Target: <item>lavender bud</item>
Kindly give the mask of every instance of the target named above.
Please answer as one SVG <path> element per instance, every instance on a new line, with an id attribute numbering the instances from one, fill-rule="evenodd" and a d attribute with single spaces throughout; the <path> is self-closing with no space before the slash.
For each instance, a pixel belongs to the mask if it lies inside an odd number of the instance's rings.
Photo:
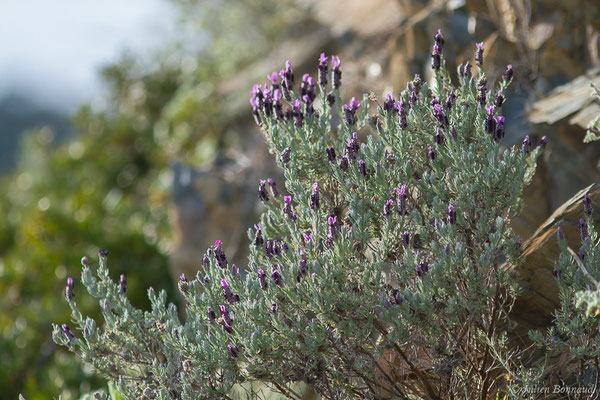
<path id="1" fill-rule="evenodd" d="M 328 147 L 330 148 L 326 148 L 326 152 L 328 161 L 330 163 L 334 163 L 336 159 L 336 155 L 335 151 L 333 147 Z"/>
<path id="2" fill-rule="evenodd" d="M 546 136 L 544 136 L 538 140 L 536 148 L 537 147 L 544 149 L 547 143 L 547 139 Z"/>
<path id="3" fill-rule="evenodd" d="M 415 106 L 416 102 L 417 104 L 418 99 L 417 95 L 415 91 L 412 91 L 410 99 L 410 102 L 412 106 Z"/>
<path id="4" fill-rule="evenodd" d="M 432 146 L 429 146 L 428 153 L 428 157 L 430 161 L 434 161 L 436 156 L 436 154 Z"/>
<path id="5" fill-rule="evenodd" d="M 451 252 L 450 245 L 448 244 L 446 244 L 444 250 L 445 255 L 448 256 L 450 255 L 450 250 Z"/>
<path id="6" fill-rule="evenodd" d="M 409 242 L 409 233 L 405 231 L 405 232 L 402 233 L 401 236 L 402 245 L 405 249 L 408 248 Z"/>
<path id="7" fill-rule="evenodd" d="M 338 89 L 341 85 L 342 72 L 340 71 L 341 62 L 338 56 L 332 56 L 331 60 L 333 67 L 333 85 L 334 89 Z"/>
<path id="8" fill-rule="evenodd" d="M 324 53 L 321 53 L 319 60 L 318 71 L 319 85 L 323 87 L 327 85 L 328 59 L 328 57 L 326 57 Z"/>
<path id="9" fill-rule="evenodd" d="M 456 219 L 457 217 L 455 209 L 453 205 L 451 203 L 448 208 L 448 212 L 447 215 L 448 219 L 448 223 L 452 225 L 456 223 Z"/>
<path id="10" fill-rule="evenodd" d="M 271 241 L 269 240 L 266 245 L 265 248 L 265 254 L 267 258 L 272 258 L 273 254 L 273 245 Z"/>
<path id="11" fill-rule="evenodd" d="M 258 193 L 258 197 L 262 202 L 266 202 L 269 201 L 269 197 L 267 192 L 266 189 L 266 182 L 265 180 L 261 180 L 259 186 Z"/>
<path id="12" fill-rule="evenodd" d="M 555 263 L 554 266 L 552 273 L 555 278 L 558 279 L 561 277 L 561 270 L 559 268 L 557 263 Z"/>
<path id="13" fill-rule="evenodd" d="M 345 117 L 345 121 L 347 125 L 354 125 L 357 121 L 355 114 L 356 111 L 360 105 L 360 102 L 355 99 L 355 97 L 352 97 L 348 105 L 344 105 L 343 108 Z"/>
<path id="14" fill-rule="evenodd" d="M 459 138 L 458 137 L 456 129 L 453 125 L 452 127 L 451 132 L 452 137 L 455 139 Z"/>
<path id="15" fill-rule="evenodd" d="M 428 264 L 425 257 L 424 257 L 422 261 L 416 267 L 416 273 L 418 277 L 423 278 L 428 271 Z"/>
<path id="16" fill-rule="evenodd" d="M 279 244 L 276 239 L 275 241 L 274 239 L 273 243 L 272 252 L 273 256 L 277 257 L 278 256 L 281 254 L 281 249 Z"/>
<path id="17" fill-rule="evenodd" d="M 331 108 L 335 103 L 335 98 L 334 94 L 330 92 L 330 93 L 327 94 L 326 99 L 327 103 Z"/>
<path id="18" fill-rule="evenodd" d="M 384 103 L 383 107 L 384 111 L 388 112 L 392 112 L 394 108 L 395 101 L 391 93 L 389 93 L 388 92 L 386 101 Z"/>
<path id="19" fill-rule="evenodd" d="M 582 218 L 581 217 L 579 221 L 580 229 L 580 234 L 582 242 L 585 241 L 588 237 L 589 236 L 588 233 L 587 225 L 584 219 Z"/>
<path id="20" fill-rule="evenodd" d="M 587 216 L 591 216 L 592 212 L 592 208 L 591 199 L 590 199 L 588 194 L 586 193 L 584 197 L 583 203 L 584 209 L 584 214 Z"/>
<path id="21" fill-rule="evenodd" d="M 298 262 L 298 272 L 297 281 L 299 282 L 301 278 L 307 275 L 307 260 L 304 258 Z"/>
<path id="22" fill-rule="evenodd" d="M 81 263 L 83 267 L 88 267 L 89 263 L 89 261 L 87 257 L 85 255 L 83 258 L 82 256 Z"/>
<path id="23" fill-rule="evenodd" d="M 226 268 L 228 263 L 227 264 L 227 259 L 225 254 L 221 246 L 222 242 L 218 239 L 215 243 L 214 253 L 218 266 L 222 268 Z"/>
<path id="24" fill-rule="evenodd" d="M 239 301 L 239 296 L 236 300 L 236 296 L 232 292 L 230 287 L 225 279 L 221 279 L 221 284 L 223 295 L 225 299 L 229 304 L 233 304 Z"/>
<path id="25" fill-rule="evenodd" d="M 180 280 L 178 283 L 179 290 L 184 294 L 187 294 L 189 290 L 189 285 L 187 280 L 184 274 L 181 274 L 180 279 Z"/>
<path id="26" fill-rule="evenodd" d="M 65 294 L 68 301 L 72 300 L 75 297 L 74 292 L 74 283 L 72 278 L 70 277 L 67 278 L 66 290 Z"/>
<path id="27" fill-rule="evenodd" d="M 239 352 L 238 348 L 229 344 L 227 346 L 229 355 L 233 358 L 237 358 L 238 356 L 238 352 Z"/>
<path id="28" fill-rule="evenodd" d="M 383 209 L 383 213 L 385 217 L 389 217 L 391 216 L 392 208 L 394 203 L 392 199 L 388 199 L 384 205 Z"/>
<path id="29" fill-rule="evenodd" d="M 282 285 L 282 278 L 275 264 L 272 264 L 271 269 L 271 277 L 273 280 L 275 285 L 281 287 Z"/>
<path id="30" fill-rule="evenodd" d="M 362 159 L 358 161 L 359 167 L 359 172 L 361 175 L 366 177 L 367 173 L 366 168 L 366 166 L 363 160 Z"/>
<path id="31" fill-rule="evenodd" d="M 222 326 L 225 332 L 229 334 L 233 334 L 233 328 L 229 325 L 223 324 Z"/>
<path id="32" fill-rule="evenodd" d="M 484 52 L 483 43 L 478 43 L 476 44 L 477 48 L 476 57 L 475 56 L 476 65 L 481 68 L 483 65 L 484 58 L 483 57 Z"/>
<path id="33" fill-rule="evenodd" d="M 122 294 L 126 294 L 127 292 L 127 282 L 124 274 L 120 275 L 120 282 L 119 280 L 120 291 Z"/>
<path id="34" fill-rule="evenodd" d="M 349 166 L 348 158 L 344 156 L 340 159 L 339 166 L 340 170 L 344 171 L 345 172 L 348 170 Z"/>
<path id="35" fill-rule="evenodd" d="M 290 159 L 291 149 L 289 146 L 282 151 L 280 158 L 281 163 L 287 168 L 289 164 Z"/>
<path id="36" fill-rule="evenodd" d="M 486 103 L 486 88 L 484 85 L 480 85 L 478 89 L 478 95 L 477 100 L 482 107 L 484 107 Z"/>
<path id="37" fill-rule="evenodd" d="M 224 305 L 221 305 L 220 308 L 221 314 L 225 323 L 226 324 L 230 326 L 233 324 L 233 321 L 229 312 Z"/>
<path id="38" fill-rule="evenodd" d="M 468 79 L 470 79 L 472 77 L 472 73 L 471 70 L 472 66 L 469 61 L 467 61 L 464 68 L 464 76 Z"/>
<path id="39" fill-rule="evenodd" d="M 513 69 L 511 64 L 509 64 L 506 69 L 504 75 L 504 80 L 505 82 L 509 82 L 512 80 L 513 76 Z"/>
<path id="40" fill-rule="evenodd" d="M 258 272 L 258 276 L 260 287 L 263 291 L 266 291 L 267 289 L 268 283 L 267 285 L 266 275 L 264 271 L 265 270 L 259 269 Z"/>
<path id="41" fill-rule="evenodd" d="M 522 148 L 522 152 L 525 154 L 529 154 L 530 152 L 530 148 L 531 144 L 528 134 L 523 141 Z"/>
<path id="42" fill-rule="evenodd" d="M 99 253 L 100 257 L 104 258 L 107 257 L 108 253 L 108 250 L 100 250 Z"/>
<path id="43" fill-rule="evenodd" d="M 294 80 L 294 75 L 293 71 L 291 67 L 291 62 L 287 59 L 285 66 L 284 76 L 286 85 L 285 86 L 289 91 L 293 90 Z"/>
<path id="44" fill-rule="evenodd" d="M 440 231 L 441 229 L 441 224 L 438 218 L 435 218 L 434 221 L 434 227 L 436 231 Z"/>
<path id="45" fill-rule="evenodd" d="M 383 303 L 385 308 L 389 310 L 391 307 L 391 303 L 390 303 L 388 298 L 386 294 L 384 293 L 382 293 L 382 297 Z"/>
<path id="46" fill-rule="evenodd" d="M 442 145 L 444 140 L 444 138 L 443 134 L 439 129 L 434 137 L 434 142 L 438 145 Z"/>
<path id="47" fill-rule="evenodd" d="M 440 29 L 439 29 L 434 37 L 435 44 L 439 47 L 439 51 L 441 52 L 443 48 L 444 43 L 444 39 Z"/>
<path id="48" fill-rule="evenodd" d="M 318 183 L 316 181 L 313 185 L 313 190 L 310 197 L 310 206 L 311 210 L 316 211 L 319 207 L 320 200 Z"/>
<path id="49" fill-rule="evenodd" d="M 446 99 L 445 106 L 447 110 L 449 110 L 451 109 L 454 103 L 454 101 L 456 97 L 454 90 L 455 89 L 452 89 L 448 96 L 447 101 Z"/>
<path id="50" fill-rule="evenodd" d="M 585 259 L 585 255 L 583 247 L 581 247 L 578 252 L 578 257 L 581 261 L 582 263 Z"/>
<path id="51" fill-rule="evenodd" d="M 278 197 L 279 192 L 278 192 L 277 188 L 276 183 L 273 179 L 269 178 L 268 177 L 267 181 L 270 186 L 272 193 L 274 197 Z"/>
<path id="52" fill-rule="evenodd" d="M 504 137 L 504 125 L 505 117 L 503 116 L 498 116 L 495 121 L 496 127 L 495 126 L 494 137 L 495 141 L 498 142 Z"/>
<path id="53" fill-rule="evenodd" d="M 69 341 L 70 343 L 75 337 L 74 335 L 67 324 L 63 324 L 62 327 L 63 332 Z"/>
<path id="54" fill-rule="evenodd" d="M 431 64 L 432 69 L 436 71 L 436 72 L 440 69 L 441 63 L 441 59 L 439 46 L 434 44 L 433 48 L 433 52 L 431 54 L 432 63 Z"/>
<path id="55" fill-rule="evenodd" d="M 401 296 L 400 292 L 396 292 L 394 295 L 394 299 L 397 305 L 400 306 L 402 305 L 403 301 L 403 300 Z"/>
<path id="56" fill-rule="evenodd" d="M 407 200 L 406 189 L 406 185 L 402 185 L 400 189 L 396 189 L 397 193 L 397 207 L 398 213 L 402 216 L 407 214 Z"/>
<path id="57" fill-rule="evenodd" d="M 499 108 L 500 107 L 503 105 L 504 101 L 503 91 L 501 90 L 500 90 L 497 95 L 494 102 L 495 106 Z"/>
<path id="58" fill-rule="evenodd" d="M 255 224 L 254 227 L 256 230 L 255 239 L 253 243 L 255 248 L 257 249 L 261 248 L 264 241 L 262 233 L 262 226 L 259 224 Z"/>

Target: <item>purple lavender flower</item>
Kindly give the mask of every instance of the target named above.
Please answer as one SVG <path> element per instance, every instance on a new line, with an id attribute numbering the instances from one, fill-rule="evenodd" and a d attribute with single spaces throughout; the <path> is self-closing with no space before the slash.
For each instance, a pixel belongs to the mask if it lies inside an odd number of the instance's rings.
<path id="1" fill-rule="evenodd" d="M 407 214 L 407 200 L 406 189 L 406 185 L 402 185 L 400 189 L 396 189 L 397 193 L 397 207 L 398 213 L 402 216 Z"/>
<path id="2" fill-rule="evenodd" d="M 283 282 L 282 283 L 282 278 L 278 270 L 278 266 L 276 264 L 272 264 L 271 269 L 271 277 L 273 280 L 275 285 L 281 287 Z"/>
<path id="3" fill-rule="evenodd" d="M 431 54 L 432 63 L 431 64 L 432 69 L 436 71 L 436 72 L 440 69 L 441 63 L 440 49 L 438 45 L 436 43 L 433 47 L 433 50 Z"/>
<path id="4" fill-rule="evenodd" d="M 428 151 L 428 157 L 430 161 L 434 161 L 436 156 L 436 154 L 432 146 L 429 146 Z"/>
<path id="5" fill-rule="evenodd" d="M 262 202 L 266 202 L 269 201 L 269 197 L 267 192 L 266 189 L 266 182 L 265 180 L 261 180 L 259 186 L 258 193 L 258 197 Z"/>
<path id="6" fill-rule="evenodd" d="M 438 129 L 438 130 L 434 137 L 434 142 L 438 145 L 442 145 L 444 140 L 444 137 L 442 131 Z"/>
<path id="7" fill-rule="evenodd" d="M 339 222 L 337 216 L 329 216 L 328 219 L 328 235 L 332 237 L 334 237 L 338 234 L 340 226 L 339 227 Z"/>
<path id="8" fill-rule="evenodd" d="M 202 267 L 206 268 L 207 267 L 209 266 L 209 259 L 207 254 L 205 253 L 203 256 L 201 263 Z"/>
<path id="9" fill-rule="evenodd" d="M 233 329 L 230 325 L 224 324 L 222 324 L 222 326 L 225 332 L 229 334 L 233 334 Z"/>
<path id="10" fill-rule="evenodd" d="M 284 196 L 284 211 L 283 209 L 284 215 L 285 215 L 293 221 L 296 221 L 297 218 L 293 211 L 291 206 L 292 198 L 291 196 Z"/>
<path id="11" fill-rule="evenodd" d="M 482 107 L 484 107 L 486 104 L 486 89 L 485 85 L 480 85 L 478 89 L 478 95 L 477 100 Z"/>
<path id="12" fill-rule="evenodd" d="M 268 178 L 267 181 L 271 189 L 273 196 L 274 197 L 278 197 L 279 192 L 278 192 L 277 188 L 276 183 L 272 178 Z"/>
<path id="13" fill-rule="evenodd" d="M 400 101 L 399 103 L 398 101 L 398 105 L 399 111 L 398 109 L 399 119 L 399 125 L 400 129 L 405 130 L 408 126 L 407 118 L 407 114 L 404 102 Z"/>
<path id="14" fill-rule="evenodd" d="M 382 300 L 385 308 L 389 310 L 391 307 L 391 303 L 389 301 L 388 296 L 384 293 L 382 293 Z"/>
<path id="15" fill-rule="evenodd" d="M 470 79 L 472 77 L 472 73 L 471 70 L 472 66 L 469 61 L 467 61 L 464 68 L 464 76 L 468 79 Z"/>
<path id="16" fill-rule="evenodd" d="M 326 152 L 328 161 L 330 163 L 334 163 L 336 159 L 336 155 L 335 151 L 333 147 L 328 147 L 330 148 L 326 148 Z"/>
<path id="17" fill-rule="evenodd" d="M 219 240 L 218 239 L 215 243 L 214 253 L 218 266 L 222 268 L 226 268 L 227 266 L 227 259 L 225 254 L 221 246 L 222 244 L 223 243 Z"/>
<path id="18" fill-rule="evenodd" d="M 333 67 L 333 85 L 334 89 L 338 89 L 341 85 L 342 72 L 340 71 L 341 62 L 338 56 L 332 56 L 331 60 Z"/>
<path id="19" fill-rule="evenodd" d="M 320 199 L 318 183 L 316 181 L 313 185 L 313 190 L 310 197 L 310 206 L 311 210 L 315 211 L 320 208 L 319 207 L 320 203 Z"/>
<path id="20" fill-rule="evenodd" d="M 476 55 L 475 57 L 476 65 L 481 68 L 483 66 L 484 56 L 483 58 L 484 52 L 483 43 L 478 43 L 476 44 L 477 48 Z"/>
<path id="21" fill-rule="evenodd" d="M 271 74 L 268 74 L 267 77 L 271 82 L 274 88 L 278 85 L 278 74 L 276 71 Z"/>
<path id="22" fill-rule="evenodd" d="M 579 222 L 580 228 L 580 234 L 582 242 L 586 240 L 589 237 L 588 232 L 587 224 L 583 218 L 580 218 Z"/>
<path id="23" fill-rule="evenodd" d="M 183 282 L 188 282 L 188 281 L 184 273 L 183 272 L 180 276 L 180 281 Z"/>
<path id="24" fill-rule="evenodd" d="M 492 134 L 495 132 L 496 126 L 496 121 L 494 117 L 494 114 L 495 110 L 494 106 L 490 105 L 491 106 L 486 106 L 486 109 L 488 114 L 485 121 L 485 128 L 487 133 Z"/>
<path id="25" fill-rule="evenodd" d="M 592 204 L 588 194 L 586 193 L 584 197 L 583 203 L 584 209 L 584 214 L 587 216 L 591 216 L 592 212 Z"/>
<path id="26" fill-rule="evenodd" d="M 383 107 L 384 111 L 388 112 L 392 112 L 392 111 L 394 108 L 395 101 L 391 93 L 387 93 L 387 98 L 383 105 Z"/>
<path id="27" fill-rule="evenodd" d="M 494 137 L 495 141 L 498 142 L 504 137 L 504 125 L 505 117 L 503 116 L 498 116 L 495 121 L 496 127 L 495 126 Z"/>
<path id="28" fill-rule="evenodd" d="M 265 248 L 265 254 L 267 258 L 272 258 L 273 256 L 273 243 L 269 240 L 266 245 Z"/>
<path id="29" fill-rule="evenodd" d="M 327 103 L 331 108 L 335 103 L 335 95 L 331 92 L 329 92 L 326 97 L 326 101 Z"/>
<path id="30" fill-rule="evenodd" d="M 435 43 L 438 47 L 440 52 L 442 51 L 444 43 L 445 43 L 441 30 L 438 29 L 438 30 L 434 37 L 434 41 Z"/>
<path id="31" fill-rule="evenodd" d="M 359 165 L 359 172 L 361 175 L 366 177 L 367 174 L 365 162 L 361 159 L 358 163 Z"/>
<path id="32" fill-rule="evenodd" d="M 268 283 L 267 285 L 266 275 L 263 269 L 258 269 L 258 277 L 260 288 L 264 291 L 268 290 L 267 289 Z"/>
<path id="33" fill-rule="evenodd" d="M 298 272 L 297 281 L 300 282 L 300 279 L 305 276 L 307 275 L 307 261 L 304 257 L 303 259 L 299 260 L 298 265 Z"/>
<path id="34" fill-rule="evenodd" d="M 264 241 L 262 233 L 262 226 L 259 224 L 255 224 L 254 227 L 256 230 L 255 238 L 253 243 L 255 248 L 257 249 L 261 248 Z"/>
<path id="35" fill-rule="evenodd" d="M 289 91 L 293 90 L 294 80 L 294 74 L 291 66 L 291 62 L 287 59 L 285 66 L 284 74 L 285 80 L 285 85 Z"/>
<path id="36" fill-rule="evenodd" d="M 499 108 L 500 107 L 503 105 L 504 101 L 503 91 L 501 90 L 500 90 L 497 95 L 494 102 L 495 106 Z"/>
<path id="37" fill-rule="evenodd" d="M 221 314 L 225 323 L 226 324 L 230 326 L 233 324 L 233 321 L 229 312 L 224 305 L 221 305 L 220 308 Z"/>
<path id="38" fill-rule="evenodd" d="M 553 275 L 556 279 L 560 279 L 560 278 L 562 274 L 560 269 L 559 268 L 557 263 L 555 263 L 554 266 L 552 273 Z"/>
<path id="39" fill-rule="evenodd" d="M 228 351 L 229 355 L 233 358 L 237 358 L 238 356 L 239 351 L 237 347 L 230 345 L 232 344 L 227 344 Z"/>
<path id="40" fill-rule="evenodd" d="M 67 338 L 70 343 L 75 337 L 74 335 L 67 324 L 62 324 L 62 328 L 63 332 Z"/>
<path id="41" fill-rule="evenodd" d="M 348 170 L 349 166 L 348 158 L 346 156 L 342 156 L 340 160 L 339 165 L 340 170 L 344 171 L 345 172 Z"/>
<path id="42" fill-rule="evenodd" d="M 455 209 L 453 205 L 451 203 L 448 208 L 448 209 L 447 215 L 448 223 L 452 225 L 456 223 L 456 219 L 457 217 Z"/>
<path id="43" fill-rule="evenodd" d="M 354 125 L 357 121 L 355 114 L 356 111 L 360 105 L 360 102 L 355 99 L 355 97 L 352 97 L 348 105 L 344 105 L 343 107 L 345 118 L 346 123 L 349 125 Z"/>
<path id="44" fill-rule="evenodd" d="M 231 272 L 232 276 L 236 276 L 238 274 L 239 270 L 236 264 L 232 264 L 231 268 Z"/>
<path id="45" fill-rule="evenodd" d="M 109 250 L 100 250 L 99 253 L 100 257 L 105 258 L 107 257 L 109 252 L 107 251 Z"/>
<path id="46" fill-rule="evenodd" d="M 75 297 L 74 292 L 74 283 L 72 278 L 68 276 L 67 280 L 65 296 L 66 296 L 67 300 L 71 300 Z"/>
<path id="47" fill-rule="evenodd" d="M 328 57 L 325 56 L 325 53 L 321 53 L 319 60 L 318 71 L 319 85 L 323 87 L 325 87 L 327 84 L 328 61 Z"/>
<path id="48" fill-rule="evenodd" d="M 529 136 L 527 135 L 523 141 L 522 148 L 522 152 L 525 154 L 529 154 L 530 152 L 530 148 L 531 144 Z"/>
<path id="49" fill-rule="evenodd" d="M 544 149 L 547 143 L 547 139 L 546 136 L 542 136 L 537 142 L 536 148 L 537 147 Z"/>
<path id="50" fill-rule="evenodd" d="M 509 64 L 506 69 L 504 75 L 504 80 L 505 82 L 509 82 L 512 80 L 513 76 L 513 69 L 511 64 Z"/>
<path id="51" fill-rule="evenodd" d="M 428 271 L 428 263 L 425 257 L 424 257 L 420 263 L 416 266 L 416 273 L 418 277 L 423 278 Z"/>
<path id="52" fill-rule="evenodd" d="M 121 274 L 120 277 L 119 285 L 120 287 L 120 292 L 125 295 L 127 292 L 127 282 L 125 276 L 126 275 Z"/>
<path id="53" fill-rule="evenodd" d="M 282 151 L 280 158 L 280 160 L 285 167 L 287 168 L 289 164 L 290 160 L 291 149 L 289 146 Z"/>
<path id="54" fill-rule="evenodd" d="M 401 239 L 402 245 L 405 249 L 408 248 L 409 242 L 409 233 L 406 231 L 401 234 Z"/>
<path id="55" fill-rule="evenodd" d="M 278 256 L 281 254 L 281 249 L 279 244 L 277 240 L 273 240 L 273 244 L 272 251 L 273 256 L 277 257 Z"/>
<path id="56" fill-rule="evenodd" d="M 383 208 L 383 215 L 386 217 L 390 217 L 392 212 L 392 208 L 394 203 L 392 199 L 388 199 L 384 205 Z"/>
<path id="57" fill-rule="evenodd" d="M 89 261 L 87 257 L 85 256 L 81 258 L 81 263 L 83 267 L 88 267 L 89 263 Z"/>
<path id="58" fill-rule="evenodd" d="M 454 90 L 455 89 L 452 89 L 449 94 L 447 99 L 445 103 L 445 108 L 449 111 L 452 107 L 454 103 L 454 101 L 456 97 Z"/>
<path id="59" fill-rule="evenodd" d="M 226 279 L 222 279 L 221 281 L 221 285 L 223 293 L 223 295 L 225 299 L 229 304 L 233 304 L 239 301 L 239 297 L 236 298 L 236 295 L 234 295 Z"/>

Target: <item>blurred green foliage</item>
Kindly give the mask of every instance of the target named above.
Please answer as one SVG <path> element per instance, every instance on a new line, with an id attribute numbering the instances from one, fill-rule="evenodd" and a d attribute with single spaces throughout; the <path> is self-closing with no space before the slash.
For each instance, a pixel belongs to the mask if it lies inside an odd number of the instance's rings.
<path id="1" fill-rule="evenodd" d="M 109 249 L 113 274 L 127 274 L 129 295 L 136 306 L 146 308 L 146 287 L 165 288 L 176 301 L 168 270 L 169 229 L 168 215 L 169 164 L 176 160 L 199 165 L 212 159 L 219 151 L 235 142 L 236 134 L 225 112 L 226 98 L 219 95 L 219 88 L 245 66 L 265 55 L 286 29 L 300 18 L 291 1 L 260 0 L 248 1 L 172 1 L 181 12 L 180 25 L 199 38 L 207 38 L 199 48 L 192 49 L 184 43 L 170 43 L 151 60 L 141 61 L 129 54 L 118 63 L 104 69 L 103 76 L 108 93 L 105 105 L 99 109 L 84 105 L 73 118 L 77 134 L 68 141 L 55 144 L 51 130 L 44 129 L 28 134 L 22 144 L 16 171 L 0 180 L 0 277 L 0 398 L 16 398 L 20 392 L 29 400 L 56 398 L 60 393 L 63 400 L 78 398 L 81 393 L 104 385 L 78 360 L 52 343 L 50 322 L 70 321 L 68 306 L 63 299 L 66 277 L 74 277 L 77 297 L 81 257 L 86 254 L 95 265 L 98 249 Z M 88 301 L 80 304 L 86 314 L 93 314 L 98 307 Z"/>

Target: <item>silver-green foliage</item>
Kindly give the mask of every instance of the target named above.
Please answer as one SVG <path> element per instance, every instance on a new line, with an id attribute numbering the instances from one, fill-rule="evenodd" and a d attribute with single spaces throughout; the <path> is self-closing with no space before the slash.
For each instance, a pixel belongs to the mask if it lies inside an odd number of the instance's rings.
<path id="1" fill-rule="evenodd" d="M 256 239 L 257 230 L 250 228 L 251 252 L 246 272 L 238 273 L 224 262 L 219 243 L 207 251 L 206 263 L 193 281 L 182 278 L 179 286 L 186 303 L 185 323 L 163 293 L 148 292 L 152 308 L 146 312 L 133 308 L 118 284 L 110 279 L 105 256 L 101 256 L 95 278 L 90 265 L 83 268 L 81 283 L 99 301 L 105 321 L 102 327 L 79 313 L 74 299 L 69 300 L 78 332 L 72 337 L 55 325 L 54 341 L 68 347 L 116 383 L 124 399 L 228 398 L 235 383 L 259 381 L 290 398 L 300 398 L 290 383 L 304 381 L 327 399 L 408 397 L 416 395 L 425 398 L 483 398 L 504 388 L 507 315 L 516 293 L 516 284 L 507 267 L 520 264 L 520 242 L 507 222 L 520 208 L 519 194 L 532 177 L 541 146 L 530 148 L 528 137 L 523 147 L 501 150 L 498 133 L 490 128 L 490 118 L 497 122 L 501 107 L 489 108 L 510 82 L 510 76 L 492 88 L 480 67 L 475 78 L 468 68 L 462 69 L 455 87 L 443 66 L 435 71 L 430 86 L 417 77 L 398 97 L 380 105 L 373 96 L 363 96 L 355 121 L 347 119 L 338 87 L 328 92 L 327 85 L 314 85 L 318 98 L 312 103 L 291 90 L 291 101 L 274 101 L 292 109 L 287 116 L 254 99 L 255 115 L 285 175 L 285 189 L 292 199 L 287 209 L 281 193 L 261 191 L 265 210 L 258 227 L 265 242 Z M 266 271 L 266 288 L 259 282 L 258 269 Z M 327 148 L 333 148 L 338 157 L 328 161 Z M 207 314 L 208 306 L 217 314 L 214 323 Z M 318 184 L 319 203 L 315 202 L 314 183 Z M 276 239 L 275 251 L 264 251 Z M 345 156 L 348 169 L 338 166 Z M 359 144 L 354 160 L 352 147 Z"/>

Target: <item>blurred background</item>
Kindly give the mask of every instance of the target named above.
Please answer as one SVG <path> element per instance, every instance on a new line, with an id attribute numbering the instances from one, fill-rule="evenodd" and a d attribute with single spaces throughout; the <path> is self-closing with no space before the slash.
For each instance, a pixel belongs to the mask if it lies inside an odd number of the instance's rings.
<path id="1" fill-rule="evenodd" d="M 96 263 L 98 249 L 109 249 L 109 266 L 115 279 L 126 273 L 132 303 L 147 308 L 146 288 L 166 289 L 172 302 L 178 302 L 173 282 L 180 273 L 196 274 L 204 249 L 221 238 L 229 258 L 243 267 L 248 243 L 246 233 L 260 211 L 255 196 L 259 178 L 282 179 L 250 115 L 249 90 L 254 82 L 266 82 L 266 73 L 279 70 L 289 58 L 297 75 L 315 74 L 319 53 L 338 54 L 342 60 L 344 98 L 370 91 L 381 98 L 388 92 L 399 93 L 416 73 L 429 78 L 432 37 L 440 27 L 446 39 L 444 52 L 450 72 L 460 63 L 474 58 L 475 42 L 485 43 L 485 68 L 490 84 L 511 63 L 516 75 L 503 111 L 507 117 L 505 146 L 520 142 L 525 135 L 548 138 L 548 147 L 533 184 L 527 190 L 524 210 L 512 224 L 525 241 L 561 203 L 592 182 L 600 182 L 600 149 L 597 144 L 583 145 L 586 124 L 600 112 L 600 105 L 590 97 L 589 81 L 600 81 L 600 5 L 597 1 L 521 0 L 227 0 L 142 0 L 90 2 L 26 0 L 0 3 L 0 324 L 0 398 L 15 399 L 21 392 L 28 400 L 53 398 L 74 399 L 105 384 L 89 367 L 51 342 L 51 322 L 69 322 L 69 310 L 63 295 L 67 276 L 75 278 L 77 300 L 84 312 L 98 317 L 98 308 L 78 284 L 82 255 Z M 532 297 L 544 298 L 543 274 L 531 274 Z"/>

